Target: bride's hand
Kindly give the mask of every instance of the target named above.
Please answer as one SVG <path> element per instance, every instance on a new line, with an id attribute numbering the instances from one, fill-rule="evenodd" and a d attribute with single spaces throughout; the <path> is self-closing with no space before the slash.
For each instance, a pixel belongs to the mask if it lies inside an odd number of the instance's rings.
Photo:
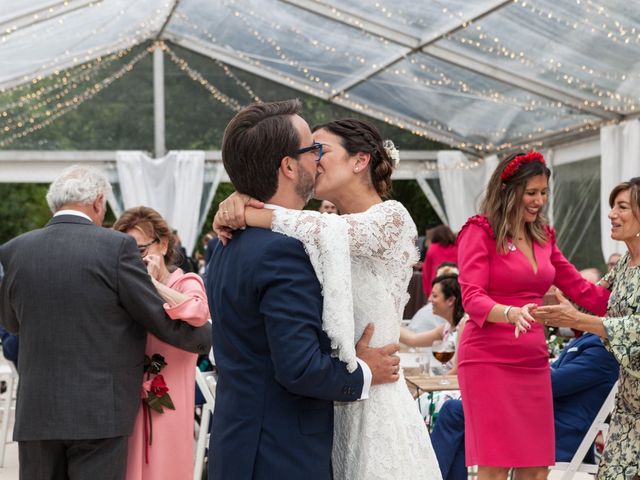
<path id="1" fill-rule="evenodd" d="M 223 245 L 226 245 L 227 241 L 232 238 L 232 230 L 243 229 L 246 227 L 245 214 L 245 208 L 248 206 L 258 208 L 263 208 L 264 203 L 244 194 L 235 192 L 219 204 L 218 210 L 214 217 L 212 228 L 219 238 Z"/>

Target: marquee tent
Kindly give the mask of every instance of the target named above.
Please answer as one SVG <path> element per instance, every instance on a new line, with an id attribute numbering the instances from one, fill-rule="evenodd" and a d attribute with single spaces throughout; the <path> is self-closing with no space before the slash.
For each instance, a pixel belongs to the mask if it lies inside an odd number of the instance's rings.
<path id="1" fill-rule="evenodd" d="M 377 118 L 451 146 L 463 156 L 430 152 L 414 153 L 415 162 L 406 163 L 400 178 L 418 178 L 433 203 L 443 203 L 440 213 L 443 218 L 463 216 L 445 197 L 440 201 L 425 180 L 439 175 L 443 182 L 458 182 L 438 173 L 445 171 L 466 175 L 491 163 L 483 161 L 486 156 L 535 147 L 544 149 L 554 165 L 591 159 L 602 155 L 602 192 L 624 175 L 640 173 L 640 150 L 636 127 L 640 111 L 640 11 L 635 2 L 619 0 L 473 0 L 162 0 L 33 0 L 26 2 L 3 0 L 0 15 L 0 88 L 4 93 L 27 83 L 37 85 L 50 78 L 61 78 L 68 68 L 103 61 L 139 45 L 152 45 L 131 60 L 129 68 L 152 50 L 155 64 L 156 114 L 156 157 L 164 156 L 162 59 L 175 57 L 175 45 L 191 50 L 218 62 L 256 74 L 325 100 Z M 114 163 L 115 152 L 10 152 L 11 141 L 44 126 L 95 95 L 128 72 L 126 68 L 109 78 L 92 80 L 90 87 L 55 100 L 40 118 L 14 118 L 14 103 L 0 104 L 0 171 L 6 182 L 29 177 L 24 165 L 52 165 L 46 155 L 58 155 L 62 163 L 81 157 L 87 161 Z M 219 162 L 219 153 L 207 152 L 208 164 Z M 221 92 L 211 91 L 222 102 L 234 102 Z M 48 100 L 45 87 L 35 102 Z M 217 172 L 217 180 L 225 179 L 223 172 Z M 606 253 L 616 247 L 603 245 Z"/>

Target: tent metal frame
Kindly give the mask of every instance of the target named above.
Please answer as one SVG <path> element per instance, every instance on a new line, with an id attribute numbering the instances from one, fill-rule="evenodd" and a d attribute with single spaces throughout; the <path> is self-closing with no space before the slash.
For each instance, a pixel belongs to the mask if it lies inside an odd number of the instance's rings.
<path id="1" fill-rule="evenodd" d="M 591 100 L 576 93 L 538 80 L 533 80 L 436 44 L 440 40 L 512 4 L 515 0 L 495 0 L 491 5 L 476 12 L 453 27 L 449 27 L 420 38 L 382 24 L 379 20 L 343 6 L 337 7 L 318 0 L 278 0 L 284 3 L 324 17 L 362 32 L 379 37 L 404 48 L 402 52 L 393 55 L 373 69 L 364 69 L 335 84 L 330 94 L 310 83 L 292 78 L 261 64 L 259 60 L 236 51 L 205 43 L 189 37 L 179 37 L 166 30 L 181 0 L 174 0 L 162 25 L 155 34 L 145 38 L 133 39 L 92 51 L 81 59 L 86 61 L 147 40 L 168 41 L 197 53 L 347 108 L 361 112 L 383 121 L 400 123 L 406 128 L 440 142 L 452 145 L 470 155 L 477 156 L 491 152 L 479 152 L 465 139 L 438 128 L 378 106 L 363 106 L 355 99 L 350 99 L 349 92 L 359 85 L 412 55 L 424 54 L 502 83 L 565 105 L 569 108 L 595 117 L 591 127 L 578 126 L 529 138 L 513 140 L 515 150 L 518 144 L 545 143 L 545 146 L 563 144 L 579 136 L 590 136 L 592 129 L 609 122 L 616 122 L 637 117 L 639 113 L 624 115 L 593 104 Z M 0 31 L 4 30 L 8 36 L 17 29 L 32 26 L 70 12 L 94 6 L 104 0 L 54 0 L 38 8 L 24 10 L 12 18 L 0 18 Z M 155 125 L 157 154 L 164 154 L 163 86 L 161 53 L 154 53 L 154 95 L 156 108 Z M 28 76 L 22 76 L 3 82 L 0 87 L 6 88 L 79 64 L 78 54 L 54 66 Z"/>

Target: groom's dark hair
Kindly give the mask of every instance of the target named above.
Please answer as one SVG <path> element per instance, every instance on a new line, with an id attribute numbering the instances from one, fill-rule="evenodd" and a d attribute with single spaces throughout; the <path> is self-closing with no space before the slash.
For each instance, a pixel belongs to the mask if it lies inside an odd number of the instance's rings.
<path id="1" fill-rule="evenodd" d="M 225 129 L 222 146 L 222 157 L 224 166 L 236 190 L 262 201 L 268 200 L 276 193 L 278 185 L 278 169 L 283 158 L 294 153 L 299 147 L 300 140 L 297 131 L 291 121 L 291 116 L 300 113 L 302 103 L 297 99 L 267 103 L 254 103 L 244 108 L 234 116 Z"/>

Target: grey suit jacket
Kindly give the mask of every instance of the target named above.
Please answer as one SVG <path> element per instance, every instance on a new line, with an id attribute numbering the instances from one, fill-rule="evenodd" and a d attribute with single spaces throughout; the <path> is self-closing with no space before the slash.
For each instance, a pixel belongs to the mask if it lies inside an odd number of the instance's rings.
<path id="1" fill-rule="evenodd" d="M 0 246 L 0 263 L 4 265 L 5 276 L 0 286 L 0 324 L 20 337 L 20 378 L 16 411 L 15 440 L 67 440 L 108 438 L 130 434 L 139 404 L 147 330 L 166 342 L 195 353 L 208 353 L 211 342 L 211 325 L 195 329 L 182 322 L 170 320 L 165 314 L 162 301 L 151 282 L 132 237 L 100 227 L 79 216 L 63 215 L 53 218 L 44 228 L 24 234 Z"/>

